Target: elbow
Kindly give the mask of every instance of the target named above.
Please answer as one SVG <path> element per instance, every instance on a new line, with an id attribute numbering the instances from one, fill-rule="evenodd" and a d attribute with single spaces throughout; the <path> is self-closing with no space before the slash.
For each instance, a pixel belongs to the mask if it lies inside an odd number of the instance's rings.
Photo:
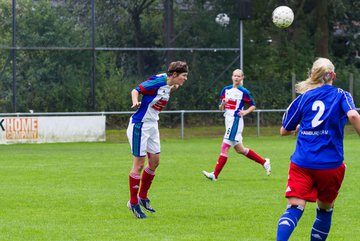
<path id="1" fill-rule="evenodd" d="M 360 137 L 360 116 L 358 112 L 354 110 L 350 110 L 352 111 L 349 111 L 347 115 L 350 123 L 351 123 L 354 128 Z"/>
<path id="2" fill-rule="evenodd" d="M 356 112 L 351 112 L 350 114 L 349 112 L 348 118 L 351 123 L 353 123 L 360 122 L 360 115 Z"/>
<path id="3" fill-rule="evenodd" d="M 280 135 L 282 136 L 286 136 L 287 134 L 286 128 L 285 130 L 282 126 L 280 129 Z"/>
<path id="4" fill-rule="evenodd" d="M 298 131 L 294 130 L 296 131 L 289 131 L 287 130 L 283 127 L 281 127 L 280 130 L 280 135 L 283 136 L 287 136 L 293 134 L 294 134 Z"/>

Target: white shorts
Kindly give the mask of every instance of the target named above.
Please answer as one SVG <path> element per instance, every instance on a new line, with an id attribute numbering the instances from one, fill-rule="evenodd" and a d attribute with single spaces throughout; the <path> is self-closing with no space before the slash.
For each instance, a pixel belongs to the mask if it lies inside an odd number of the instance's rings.
<path id="1" fill-rule="evenodd" d="M 232 146 L 242 142 L 243 137 L 242 136 L 242 132 L 244 127 L 244 123 L 243 118 L 239 117 L 232 117 L 227 116 L 225 119 L 225 127 L 226 129 L 224 137 L 224 142 Z"/>
<path id="2" fill-rule="evenodd" d="M 148 122 L 132 123 L 131 118 L 127 130 L 127 135 L 131 148 L 132 154 L 137 157 L 141 157 L 146 156 L 147 152 L 154 154 L 160 153 L 160 138 L 158 126 L 158 122 Z"/>

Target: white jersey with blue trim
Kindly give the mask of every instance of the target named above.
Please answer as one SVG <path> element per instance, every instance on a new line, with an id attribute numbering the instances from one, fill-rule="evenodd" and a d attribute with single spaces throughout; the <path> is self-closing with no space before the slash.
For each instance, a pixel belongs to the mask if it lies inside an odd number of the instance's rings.
<path id="1" fill-rule="evenodd" d="M 219 104 L 221 104 L 222 100 L 226 98 L 227 101 L 224 107 L 225 107 L 225 111 L 224 116 L 235 117 L 237 117 L 238 112 L 243 109 L 245 103 L 249 105 L 250 106 L 256 106 L 255 102 L 249 90 L 241 86 L 239 86 L 235 88 L 231 85 L 224 87 L 220 94 L 220 100 Z"/>
<path id="2" fill-rule="evenodd" d="M 171 86 L 167 85 L 167 73 L 155 75 L 142 83 L 138 87 L 134 88 L 142 95 L 141 104 L 138 110 L 132 116 L 132 123 L 145 122 L 154 122 L 159 120 L 159 114 L 163 109 L 166 105 L 170 97 Z"/>
<path id="3" fill-rule="evenodd" d="M 295 151 L 291 157 L 291 161 L 297 165 L 304 168 L 319 169 L 326 169 L 335 168 L 341 165 L 344 159 L 343 147 L 344 127 L 347 121 L 347 112 L 356 109 L 352 97 L 348 92 L 330 85 L 326 85 L 310 90 L 299 96 L 292 102 L 284 114 L 282 122 L 282 126 L 288 131 L 292 131 L 296 129 L 297 125 L 300 124 Z"/>

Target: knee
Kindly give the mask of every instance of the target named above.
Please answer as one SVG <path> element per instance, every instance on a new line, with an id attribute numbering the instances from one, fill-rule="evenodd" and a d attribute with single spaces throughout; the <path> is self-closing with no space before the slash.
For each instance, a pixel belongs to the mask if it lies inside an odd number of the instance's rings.
<path id="1" fill-rule="evenodd" d="M 245 155 L 243 154 L 245 154 L 243 149 L 235 149 L 235 151 L 239 154 Z"/>
<path id="2" fill-rule="evenodd" d="M 228 153 L 228 151 L 231 146 L 230 145 L 226 143 L 222 143 L 221 152 L 223 154 L 227 155 Z"/>
<path id="3" fill-rule="evenodd" d="M 160 162 L 160 157 L 157 153 L 156 155 L 152 155 L 150 159 L 149 157 L 148 166 L 152 171 L 155 171 L 158 166 L 159 166 Z"/>
<path id="4" fill-rule="evenodd" d="M 134 164 L 133 166 L 133 170 L 132 171 L 139 174 L 143 170 L 144 166 L 144 164 Z"/>
<path id="5" fill-rule="evenodd" d="M 248 148 L 240 147 L 239 147 L 235 149 L 238 154 L 247 155 L 247 154 L 249 150 Z"/>
<path id="6" fill-rule="evenodd" d="M 154 171 L 155 171 L 155 170 L 159 165 L 160 164 L 159 160 L 153 162 L 149 162 L 149 164 L 148 164 L 150 169 Z"/>

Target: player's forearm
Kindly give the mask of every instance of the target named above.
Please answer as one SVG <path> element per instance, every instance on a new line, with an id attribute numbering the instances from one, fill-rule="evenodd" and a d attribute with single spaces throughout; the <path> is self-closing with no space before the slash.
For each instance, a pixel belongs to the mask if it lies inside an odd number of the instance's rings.
<path id="1" fill-rule="evenodd" d="M 291 131 L 287 131 L 285 128 L 281 127 L 280 130 L 280 135 L 283 136 L 291 135 L 293 133 Z"/>
<path id="2" fill-rule="evenodd" d="M 256 108 L 255 106 L 250 106 L 245 112 L 246 115 L 254 111 Z"/>
<path id="3" fill-rule="evenodd" d="M 220 105 L 219 106 L 219 110 L 223 111 L 225 109 L 225 105 L 227 101 L 226 99 L 222 99 Z"/>
<path id="4" fill-rule="evenodd" d="M 292 131 L 287 130 L 283 127 L 280 128 L 280 135 L 283 136 L 292 135 L 296 136 L 299 130 L 300 126 L 300 124 L 297 125 L 295 130 L 290 130 Z"/>
<path id="5" fill-rule="evenodd" d="M 133 89 L 131 93 L 132 103 L 134 105 L 135 105 L 139 102 L 138 97 L 139 99 L 139 92 L 135 89 Z"/>
<path id="6" fill-rule="evenodd" d="M 347 114 L 349 121 L 352 125 L 360 137 L 360 117 L 359 113 L 355 110 L 350 110 Z"/>
<path id="7" fill-rule="evenodd" d="M 281 136 L 296 135 L 298 131 L 298 127 L 297 126 L 296 130 L 289 131 L 287 130 L 283 127 L 281 127 L 280 130 L 280 134 Z"/>

